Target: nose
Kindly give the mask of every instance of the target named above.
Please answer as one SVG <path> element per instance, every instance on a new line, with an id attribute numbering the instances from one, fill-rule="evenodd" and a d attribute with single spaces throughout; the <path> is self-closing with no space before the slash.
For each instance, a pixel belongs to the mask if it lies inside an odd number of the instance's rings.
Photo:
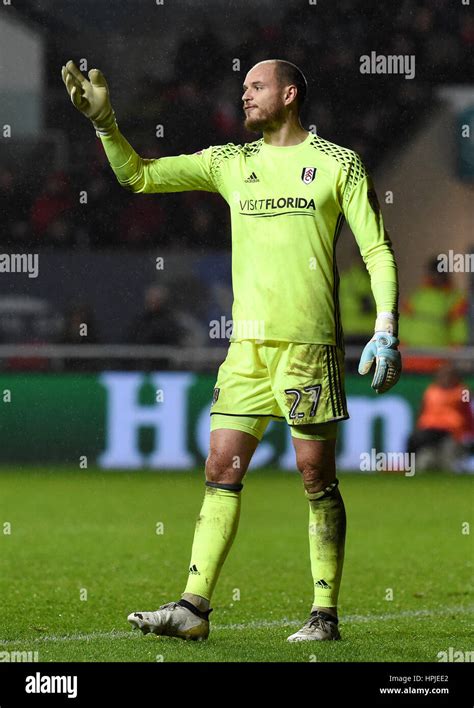
<path id="1" fill-rule="evenodd" d="M 242 101 L 245 103 L 250 101 L 251 100 L 251 96 L 249 94 L 249 89 L 246 89 L 243 94 L 242 97 Z"/>

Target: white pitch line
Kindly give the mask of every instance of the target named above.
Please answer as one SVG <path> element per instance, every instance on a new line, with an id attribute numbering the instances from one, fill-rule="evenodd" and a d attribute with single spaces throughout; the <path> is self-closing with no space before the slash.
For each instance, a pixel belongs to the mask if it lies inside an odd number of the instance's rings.
<path id="1" fill-rule="evenodd" d="M 0 647 L 15 645 L 28 645 L 46 642 L 59 642 L 92 641 L 99 639 L 137 639 L 142 637 L 141 633 L 134 631 L 118 631 L 114 630 L 109 632 L 78 633 L 69 635 L 46 635 L 32 639 L 12 640 L 0 640 Z M 405 618 L 430 617 L 442 616 L 448 613 L 469 614 L 474 612 L 474 606 L 456 606 L 427 610 L 409 610 L 393 613 L 361 615 L 357 614 L 351 615 L 344 615 L 340 623 L 355 623 L 394 620 Z M 217 631 L 271 628 L 290 626 L 298 626 L 302 624 L 302 619 L 294 620 L 284 618 L 279 620 L 257 620 L 246 623 L 228 624 L 211 624 L 212 629 Z"/>
<path id="2" fill-rule="evenodd" d="M 341 624 L 346 623 L 353 623 L 390 620 L 408 617 L 423 617 L 440 616 L 450 612 L 454 612 L 466 614 L 474 611 L 474 606 L 458 606 L 447 608 L 439 608 L 431 610 L 408 610 L 395 613 L 387 613 L 379 615 L 343 615 L 341 618 Z M 244 629 L 251 629 L 282 626 L 297 625 L 301 624 L 301 620 L 289 620 L 285 619 L 272 621 L 264 620 L 259 620 L 247 623 L 227 625 L 211 625 L 213 629 L 235 629 L 239 630 Z"/>

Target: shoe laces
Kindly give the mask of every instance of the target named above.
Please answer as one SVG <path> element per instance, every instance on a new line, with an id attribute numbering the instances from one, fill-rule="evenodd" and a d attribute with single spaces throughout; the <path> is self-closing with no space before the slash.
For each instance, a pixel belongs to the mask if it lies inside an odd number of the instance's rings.
<path id="1" fill-rule="evenodd" d="M 160 610 L 164 609 L 168 609 L 170 610 L 174 609 L 179 606 L 178 602 L 174 601 L 167 603 L 159 607 Z"/>
<path id="2" fill-rule="evenodd" d="M 196 608 L 188 607 L 181 601 L 173 601 L 163 605 L 158 609 L 167 609 L 171 611 L 177 609 L 186 609 L 193 614 L 201 619 L 209 621 L 209 615 L 214 610 L 210 609 L 206 611 L 200 611 Z"/>
<path id="3" fill-rule="evenodd" d="M 327 631 L 330 625 L 338 624 L 335 617 L 334 621 L 327 619 L 327 615 L 323 615 L 317 611 L 315 613 L 311 613 L 310 617 L 305 625 L 309 628 L 317 627 Z"/>

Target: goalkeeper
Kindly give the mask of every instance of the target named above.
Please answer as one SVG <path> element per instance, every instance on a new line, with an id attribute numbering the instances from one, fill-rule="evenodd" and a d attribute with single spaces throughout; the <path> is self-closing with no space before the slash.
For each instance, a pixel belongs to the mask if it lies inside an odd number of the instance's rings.
<path id="1" fill-rule="evenodd" d="M 266 60 L 255 65 L 246 75 L 242 98 L 246 129 L 263 134 L 255 142 L 208 147 L 196 153 L 155 159 L 142 159 L 121 134 L 110 102 L 107 84 L 101 72 L 93 68 L 86 79 L 71 60 L 62 69 L 62 77 L 74 106 L 91 120 L 119 184 L 137 194 L 201 190 L 220 193 L 230 207 L 232 223 L 233 328 L 227 357 L 219 369 L 211 407 L 210 448 L 205 470 L 205 496 L 195 529 L 187 584 L 179 601 L 167 603 L 155 611 L 132 612 L 127 620 L 144 632 L 190 639 L 208 638 L 211 599 L 220 572 L 237 531 L 241 507 L 242 481 L 255 450 L 272 418 L 288 423 L 309 509 L 309 548 L 313 587 L 312 605 L 307 621 L 288 641 L 339 640 L 337 605 L 344 558 L 346 516 L 335 468 L 335 449 L 338 423 L 348 417 L 344 387 L 344 340 L 338 301 L 339 276 L 334 252 L 344 219 L 349 223 L 368 271 L 377 310 L 374 332 L 361 354 L 359 373 L 373 372 L 372 387 L 380 394 L 392 388 L 402 371 L 398 343 L 398 277 L 391 242 L 386 231 L 373 185 L 358 155 L 309 132 L 301 125 L 300 112 L 307 90 L 306 79 L 296 66 L 283 60 Z M 268 567 L 278 567 L 277 559 Z"/>

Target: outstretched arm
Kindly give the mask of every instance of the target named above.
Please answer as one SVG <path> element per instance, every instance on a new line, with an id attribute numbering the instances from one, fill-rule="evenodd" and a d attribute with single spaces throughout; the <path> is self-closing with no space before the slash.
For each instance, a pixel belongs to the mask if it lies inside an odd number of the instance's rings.
<path id="1" fill-rule="evenodd" d="M 89 80 L 85 77 L 70 59 L 62 69 L 62 77 L 73 105 L 91 121 L 103 146 L 112 169 L 121 185 L 125 188 L 137 193 L 175 192 L 197 190 L 215 192 L 219 191 L 215 177 L 212 172 L 212 147 L 194 154 L 152 159 L 143 158 L 138 155 L 119 130 L 111 104 L 108 86 L 104 76 L 98 69 L 92 69 L 88 72 Z"/>

